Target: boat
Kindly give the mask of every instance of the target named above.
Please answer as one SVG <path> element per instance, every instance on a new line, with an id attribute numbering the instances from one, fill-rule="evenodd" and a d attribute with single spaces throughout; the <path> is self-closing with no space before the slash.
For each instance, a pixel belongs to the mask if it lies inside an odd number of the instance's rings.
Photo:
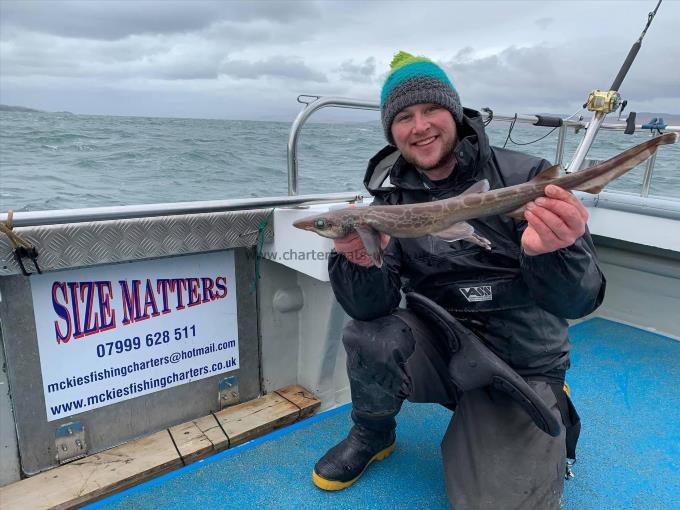
<path id="1" fill-rule="evenodd" d="M 377 506 L 447 508 L 437 444 L 451 412 L 439 407 L 406 405 L 399 426 L 400 446 L 388 465 L 373 468 L 356 488 L 336 494 L 323 493 L 310 483 L 311 466 L 347 430 L 350 396 L 339 335 L 348 318 L 333 296 L 326 267 L 331 241 L 293 228 L 293 221 L 314 212 L 371 202 L 359 193 L 298 195 L 297 140 L 301 128 L 312 113 L 326 107 L 378 109 L 377 103 L 322 96 L 306 104 L 291 128 L 288 151 L 289 196 L 247 199 L 15 213 L 11 219 L 14 233 L 37 250 L 38 258 L 16 257 L 8 237 L 0 238 L 0 314 L 3 370 L 0 374 L 1 469 L 0 508 L 175 508 L 182 504 L 194 508 L 357 508 L 368 497 Z M 656 161 L 649 159 L 639 194 L 604 191 L 597 195 L 578 195 L 590 211 L 589 225 L 607 281 L 606 299 L 597 312 L 572 324 L 573 364 L 568 380 L 585 427 L 573 479 L 566 484 L 564 508 L 677 508 L 679 494 L 677 468 L 678 385 L 680 380 L 680 199 L 649 195 Z M 562 122 L 555 157 L 561 162 L 568 131 L 589 127 L 585 120 Z M 536 123 L 537 116 L 494 115 L 494 122 Z M 604 124 L 603 129 L 624 132 L 626 124 Z M 665 126 L 666 131 L 680 132 L 680 126 Z"/>
<path id="2" fill-rule="evenodd" d="M 28 212 L 0 214 L 0 314 L 0 510 L 64 508 L 142 509 L 195 508 L 448 508 L 438 446 L 452 412 L 438 405 L 406 404 L 399 416 L 399 446 L 389 460 L 369 470 L 358 484 L 338 493 L 322 491 L 311 485 L 311 466 L 349 429 L 351 400 L 340 337 L 348 317 L 333 296 L 326 268 L 332 242 L 292 227 L 301 217 L 341 207 L 371 205 L 360 192 L 298 195 L 297 142 L 301 127 L 314 112 L 327 107 L 380 109 L 375 102 L 333 97 L 300 96 L 304 107 L 291 127 L 288 146 L 288 195 L 262 198 Z M 564 509 L 680 508 L 677 448 L 680 372 L 680 197 L 651 193 L 656 155 L 648 159 L 638 194 L 604 190 L 596 195 L 577 194 L 590 211 L 589 226 L 608 285 L 604 302 L 593 314 L 570 324 L 573 347 L 569 387 L 584 424 L 577 459 L 567 463 Z M 567 169 L 572 173 L 596 163 L 585 158 L 599 128 L 629 134 L 642 128 L 631 115 L 626 123 L 606 123 L 604 118 L 621 104 L 618 92 L 659 3 L 608 92 L 594 91 L 587 102 L 595 116 L 589 121 L 539 115 L 499 115 L 486 108 L 487 122 L 506 122 L 515 123 L 559 128 L 554 162 L 563 163 L 567 133 L 585 131 Z M 648 124 L 652 136 L 662 130 L 680 133 L 680 125 Z M 386 170 L 375 184 L 389 187 Z"/>

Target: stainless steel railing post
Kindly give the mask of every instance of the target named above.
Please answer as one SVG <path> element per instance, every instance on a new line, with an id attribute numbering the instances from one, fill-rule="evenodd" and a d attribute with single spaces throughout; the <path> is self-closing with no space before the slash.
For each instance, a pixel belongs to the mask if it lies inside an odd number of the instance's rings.
<path id="1" fill-rule="evenodd" d="M 600 127 L 603 123 L 606 115 L 597 113 L 593 118 L 586 126 L 586 132 L 577 149 L 572 159 L 567 168 L 567 172 L 571 173 L 574 172 L 578 172 L 589 150 Z"/>
<path id="2" fill-rule="evenodd" d="M 329 106 L 345 108 L 372 110 L 377 110 L 381 107 L 378 102 L 364 101 L 338 97 L 321 97 L 309 103 L 305 103 L 305 107 L 298 115 L 292 125 L 289 136 L 287 157 L 288 163 L 288 195 L 293 196 L 298 194 L 297 142 L 300 130 L 306 121 L 313 113 L 322 108 Z"/>
<path id="3" fill-rule="evenodd" d="M 562 165 L 564 153 L 564 148 L 566 137 L 567 124 L 562 124 L 559 129 L 558 136 L 556 151 L 555 164 L 558 165 Z"/>
<path id="4" fill-rule="evenodd" d="M 642 187 L 641 191 L 640 196 L 644 197 L 648 197 L 651 185 L 652 178 L 657 152 L 655 152 L 647 161 L 643 178 Z"/>

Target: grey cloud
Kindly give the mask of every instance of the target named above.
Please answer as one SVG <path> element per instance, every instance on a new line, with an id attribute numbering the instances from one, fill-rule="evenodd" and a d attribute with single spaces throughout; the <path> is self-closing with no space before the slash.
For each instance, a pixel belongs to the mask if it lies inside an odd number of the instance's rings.
<path id="1" fill-rule="evenodd" d="M 308 66 L 300 59 L 295 57 L 272 56 L 264 60 L 253 62 L 242 60 L 235 60 L 225 61 L 220 68 L 221 73 L 234 78 L 247 79 L 255 79 L 267 76 L 297 80 L 324 83 L 328 81 L 326 77 L 323 73 L 316 71 Z"/>
<path id="2" fill-rule="evenodd" d="M 290 23 L 278 24 L 268 20 L 256 20 L 248 22 L 237 22 L 221 20 L 214 23 L 200 33 L 201 37 L 223 45 L 230 50 L 266 46 L 280 46 L 283 41 L 286 45 L 297 44 L 314 38 L 317 32 L 321 30 L 319 25 L 306 23 L 303 19 Z"/>
<path id="3" fill-rule="evenodd" d="M 536 19 L 534 22 L 538 27 L 544 30 L 554 23 L 555 19 L 551 17 L 543 17 Z"/>
<path id="4" fill-rule="evenodd" d="M 595 88 L 606 88 L 616 74 L 625 54 L 614 41 L 600 47 L 611 48 L 597 55 L 588 51 L 596 41 L 577 40 L 562 46 L 539 45 L 528 47 L 509 47 L 494 55 L 477 57 L 462 61 L 458 54 L 443 64 L 459 91 L 464 104 L 474 107 L 485 105 L 532 105 L 545 107 L 547 111 L 564 108 L 566 104 L 581 104 L 586 98 L 589 91 Z M 677 97 L 677 85 L 680 81 L 680 74 L 674 64 L 680 57 L 680 50 L 670 47 L 641 55 L 634 64 L 621 89 L 622 96 L 634 102 Z M 658 73 L 658 69 L 666 69 L 665 73 Z"/>
<path id="5" fill-rule="evenodd" d="M 368 57 L 363 63 L 355 64 L 353 60 L 344 61 L 337 70 L 343 80 L 362 83 L 367 83 L 371 82 L 375 74 L 376 68 L 376 59 L 373 57 Z"/>
<path id="6" fill-rule="evenodd" d="M 157 79 L 216 79 L 220 63 L 226 56 L 226 52 L 213 43 L 191 35 L 175 36 L 171 39 L 166 36 L 134 36 L 118 41 L 80 41 L 41 34 L 25 35 L 0 46 L 0 56 L 3 76 L 44 76 L 73 78 L 94 77 L 106 79 L 152 78 Z"/>
<path id="7" fill-rule="evenodd" d="M 631 21 L 628 11 L 603 27 L 596 20 L 613 11 L 606 1 L 565 9 L 563 4 L 524 2 L 407 3 L 307 1 L 288 2 L 236 1 L 176 1 L 91 0 L 79 3 L 70 1 L 0 0 L 0 79 L 4 101 L 47 109 L 79 111 L 76 94 L 70 95 L 74 103 L 64 104 L 64 90 L 101 88 L 98 98 L 113 90 L 111 101 L 123 101 L 119 106 L 102 99 L 99 112 L 133 110 L 126 102 L 126 94 L 157 94 L 196 99 L 174 107 L 170 99 L 164 106 L 168 115 L 189 113 L 193 102 L 233 100 L 235 109 L 245 109 L 245 97 L 259 96 L 249 104 L 254 116 L 266 96 L 275 104 L 284 94 L 292 98 L 301 92 L 376 99 L 394 53 L 398 49 L 435 58 L 446 67 L 466 106 L 490 106 L 499 111 L 575 111 L 593 87 L 607 88 L 646 19 L 649 8 L 634 2 L 625 5 L 638 12 Z M 645 100 L 652 111 L 677 111 L 680 106 L 678 94 L 680 50 L 674 38 L 680 2 L 667 2 L 663 5 L 621 90 L 630 107 Z M 374 24 L 389 9 L 391 14 L 389 24 Z M 470 21 L 450 31 L 453 18 Z M 486 27 L 484 38 L 478 38 L 480 25 Z M 96 112 L 94 100 L 88 111 Z M 138 101 L 142 111 L 146 101 Z"/>
<path id="8" fill-rule="evenodd" d="M 318 2 L 260 1 L 242 2 L 218 1 L 161 1 L 157 0 L 117 1 L 106 0 L 92 1 L 61 1 L 47 0 L 17 1 L 3 0 L 0 4 L 3 29 L 13 27 L 35 32 L 74 38 L 113 40 L 137 34 L 170 34 L 203 30 L 220 21 L 247 22 L 262 20 L 280 24 L 302 19 L 319 18 L 320 10 Z"/>
<path id="9" fill-rule="evenodd" d="M 27 76 L 32 75 L 73 77 L 98 73 L 103 77 L 122 77 L 176 79 L 216 78 L 219 67 L 229 53 L 257 49 L 268 53 L 284 39 L 289 44 L 297 44 L 311 36 L 308 32 L 302 32 L 289 25 L 275 25 L 267 21 L 260 21 L 244 24 L 222 21 L 201 32 L 170 34 L 153 34 L 133 35 L 117 40 L 76 39 L 12 28 L 8 33 L 3 33 L 3 40 L 0 46 L 0 59 L 2 63 L 2 74 L 8 76 Z"/>
<path id="10" fill-rule="evenodd" d="M 452 59 L 452 62 L 461 63 L 468 62 L 473 59 L 475 52 L 473 48 L 469 46 L 465 46 L 465 47 L 461 49 L 456 53 Z"/>

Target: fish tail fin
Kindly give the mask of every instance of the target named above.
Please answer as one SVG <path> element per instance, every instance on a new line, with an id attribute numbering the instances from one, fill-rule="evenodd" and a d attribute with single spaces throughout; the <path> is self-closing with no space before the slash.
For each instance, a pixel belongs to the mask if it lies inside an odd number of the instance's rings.
<path id="1" fill-rule="evenodd" d="M 657 145 L 643 151 L 631 158 L 615 166 L 610 170 L 597 175 L 575 187 L 576 190 L 594 194 L 598 194 L 612 181 L 628 172 L 646 160 L 656 152 Z"/>
<path id="2" fill-rule="evenodd" d="M 574 189 L 594 194 L 600 193 L 604 189 L 608 183 L 630 171 L 653 155 L 656 151 L 659 145 L 675 143 L 678 139 L 678 133 L 667 133 L 630 149 L 609 161 L 620 159 L 624 160 L 606 171 L 597 173 L 591 178 L 575 187 Z M 632 156 L 621 158 L 621 156 L 627 156 L 627 151 L 631 151 Z M 607 165 L 608 161 L 600 164 Z M 640 151 L 636 153 L 632 153 L 636 150 Z"/>

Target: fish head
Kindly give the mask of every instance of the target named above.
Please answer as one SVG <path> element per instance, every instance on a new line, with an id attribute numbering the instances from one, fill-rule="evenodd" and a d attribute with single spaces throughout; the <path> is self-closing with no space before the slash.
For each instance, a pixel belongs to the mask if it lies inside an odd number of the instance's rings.
<path id="1" fill-rule="evenodd" d="M 351 227 L 345 222 L 341 221 L 336 217 L 331 214 L 326 213 L 303 218 L 294 222 L 293 226 L 300 229 L 310 231 L 327 238 L 333 239 L 337 239 L 345 237 L 351 232 Z"/>

